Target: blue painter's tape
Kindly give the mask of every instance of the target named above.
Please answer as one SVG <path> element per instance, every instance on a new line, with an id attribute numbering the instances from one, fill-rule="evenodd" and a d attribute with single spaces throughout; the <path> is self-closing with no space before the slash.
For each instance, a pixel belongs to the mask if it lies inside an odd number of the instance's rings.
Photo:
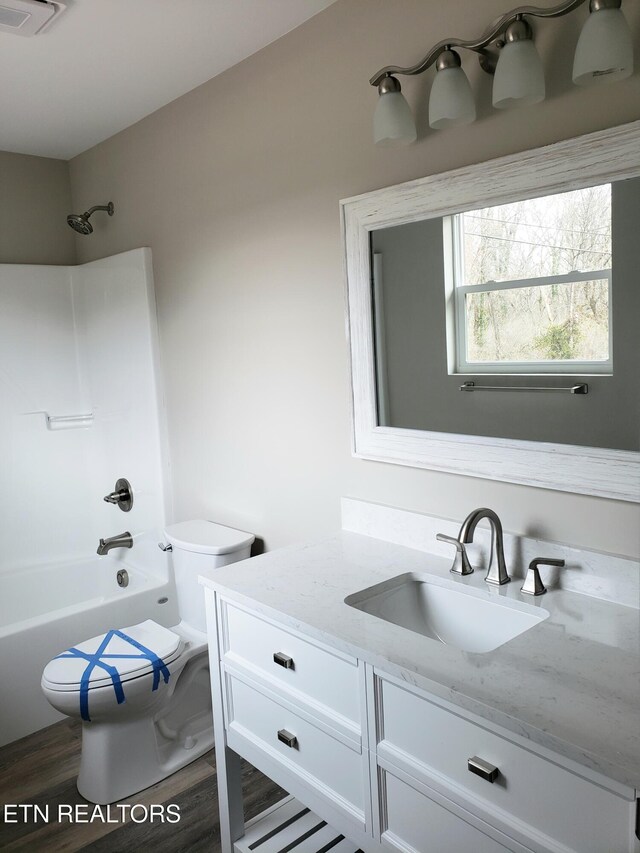
<path id="1" fill-rule="evenodd" d="M 105 635 L 95 653 L 91 654 L 72 647 L 62 654 L 58 655 L 56 659 L 69 658 L 80 658 L 87 661 L 87 665 L 82 675 L 80 683 L 80 706 L 81 718 L 86 721 L 90 721 L 89 710 L 89 692 L 91 675 L 96 667 L 103 669 L 111 678 L 117 703 L 122 704 L 125 700 L 125 696 L 120 675 L 116 667 L 106 663 L 107 660 L 118 659 L 146 659 L 151 663 L 153 670 L 153 678 L 152 691 L 158 690 L 161 677 L 165 683 L 169 683 L 170 673 L 164 661 L 151 650 L 120 630 L 111 629 Z M 137 649 L 140 654 L 117 654 L 104 652 L 110 641 L 115 635 Z"/>
<path id="2" fill-rule="evenodd" d="M 154 691 L 158 689 L 161 677 L 164 678 L 164 682 L 168 683 L 170 676 L 169 670 L 162 659 L 158 657 L 155 653 L 144 646 L 133 638 L 125 634 L 122 631 L 116 630 L 112 633 L 126 641 L 136 648 L 141 652 L 141 657 L 146 657 L 152 664 L 154 675 L 152 690 Z"/>

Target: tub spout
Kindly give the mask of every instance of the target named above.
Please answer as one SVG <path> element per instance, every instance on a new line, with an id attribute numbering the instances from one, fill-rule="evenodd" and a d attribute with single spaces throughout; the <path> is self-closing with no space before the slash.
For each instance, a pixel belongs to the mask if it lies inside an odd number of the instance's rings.
<path id="1" fill-rule="evenodd" d="M 115 548 L 133 548 L 133 540 L 130 532 L 126 531 L 125 532 L 105 539 L 101 538 L 97 550 L 97 555 L 106 555 L 111 550 Z"/>

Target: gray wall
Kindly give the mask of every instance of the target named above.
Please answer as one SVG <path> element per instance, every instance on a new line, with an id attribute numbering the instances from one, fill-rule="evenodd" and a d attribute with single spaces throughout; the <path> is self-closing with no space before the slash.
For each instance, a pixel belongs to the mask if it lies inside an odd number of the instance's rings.
<path id="1" fill-rule="evenodd" d="M 612 322 L 614 334 L 614 375 L 573 377 L 549 375 L 535 378 L 448 374 L 447 357 L 442 218 L 375 231 L 372 235 L 372 251 L 382 254 L 388 411 L 387 425 L 396 427 L 640 451 L 640 347 L 638 343 L 638 323 L 640 319 L 640 288 L 637 283 L 640 254 L 637 237 L 640 219 L 640 179 L 615 182 L 612 191 Z M 522 393 L 460 393 L 460 384 L 471 379 L 479 385 L 541 385 L 565 387 L 578 381 L 589 384 L 589 395 Z"/>
<path id="2" fill-rule="evenodd" d="M 493 111 L 490 106 L 490 82 L 471 57 L 463 60 L 479 99 L 479 121 L 468 127 L 435 133 L 426 130 L 426 105 L 431 73 L 402 83 L 409 100 L 419 108 L 420 142 L 403 150 L 377 149 L 371 143 L 371 123 L 377 95 L 367 80 L 380 66 L 415 62 L 435 42 L 452 34 L 470 38 L 506 9 L 503 0 L 465 0 L 456 4 L 429 0 L 339 0 L 321 14 L 232 69 L 70 162 L 74 210 L 112 197 L 117 214 L 89 238 L 76 238 L 80 262 L 145 245 L 153 249 L 177 519 L 206 516 L 256 532 L 269 548 L 323 534 L 340 526 L 339 499 L 343 494 L 460 519 L 476 506 L 494 506 L 509 530 L 631 555 L 638 549 L 638 507 L 629 504 L 359 460 L 351 458 L 349 369 L 344 316 L 344 284 L 338 202 L 341 198 L 640 118 L 640 74 L 615 85 L 583 90 L 571 85 L 571 53 L 587 8 L 560 20 L 535 25 L 548 79 L 548 100 L 523 112 Z M 635 33 L 640 29 L 640 4 L 626 3 L 625 12 Z"/>
<path id="3" fill-rule="evenodd" d="M 68 163 L 60 160 L 4 152 L 0 152 L 0 263 L 69 265 L 75 263 L 76 258 L 74 232 L 66 225 L 66 216 L 71 210 L 71 193 Z"/>

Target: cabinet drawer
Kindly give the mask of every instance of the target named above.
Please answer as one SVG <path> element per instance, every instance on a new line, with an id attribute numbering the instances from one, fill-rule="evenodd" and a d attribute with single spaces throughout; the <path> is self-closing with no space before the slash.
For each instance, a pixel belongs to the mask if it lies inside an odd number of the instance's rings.
<path id="1" fill-rule="evenodd" d="M 270 682 L 300 695 L 302 699 L 321 706 L 344 717 L 360 730 L 360 684 L 358 663 L 356 659 L 305 640 L 238 606 L 222 601 L 224 662 L 255 669 Z"/>
<path id="2" fill-rule="evenodd" d="M 406 770 L 417 778 L 438 780 L 465 799 L 476 813 L 486 815 L 497 826 L 512 825 L 512 837 L 519 838 L 536 850 L 556 850 L 559 842 L 577 853 L 627 853 L 631 848 L 631 827 L 635 806 L 631 789 L 627 798 L 604 778 L 597 784 L 458 714 L 385 678 L 378 679 L 377 706 L 379 740 L 378 755 L 385 761 Z M 498 768 L 499 774 L 493 784 L 468 770 L 468 759 L 475 756 Z"/>
<path id="3" fill-rule="evenodd" d="M 271 761 L 275 760 L 289 772 L 296 775 L 336 805 L 360 822 L 364 823 L 365 807 L 366 752 L 354 743 L 348 744 L 345 739 L 334 736 L 253 687 L 249 684 L 227 672 L 225 676 L 227 697 L 227 731 L 238 735 L 262 751 Z"/>
<path id="4" fill-rule="evenodd" d="M 384 796 L 384 806 L 385 824 L 381 838 L 383 846 L 389 850 L 406 852 L 409 848 L 419 853 L 461 853 L 465 851 L 476 853 L 522 853 L 526 849 L 519 846 L 505 846 L 492 836 L 497 835 L 488 825 L 476 820 L 475 824 L 465 821 L 466 816 L 473 822 L 473 817 L 458 809 L 444 798 L 433 799 L 411 785 L 388 772 L 381 775 L 381 784 Z"/>

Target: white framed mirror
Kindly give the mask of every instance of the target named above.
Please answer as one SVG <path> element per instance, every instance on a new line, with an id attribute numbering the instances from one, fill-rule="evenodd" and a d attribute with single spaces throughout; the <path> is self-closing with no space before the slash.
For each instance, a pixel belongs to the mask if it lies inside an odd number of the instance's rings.
<path id="1" fill-rule="evenodd" d="M 356 457 L 628 501 L 640 502 L 640 241 L 640 121 L 553 145 L 375 191 L 341 202 L 347 285 L 347 306 L 352 388 L 352 450 Z"/>

